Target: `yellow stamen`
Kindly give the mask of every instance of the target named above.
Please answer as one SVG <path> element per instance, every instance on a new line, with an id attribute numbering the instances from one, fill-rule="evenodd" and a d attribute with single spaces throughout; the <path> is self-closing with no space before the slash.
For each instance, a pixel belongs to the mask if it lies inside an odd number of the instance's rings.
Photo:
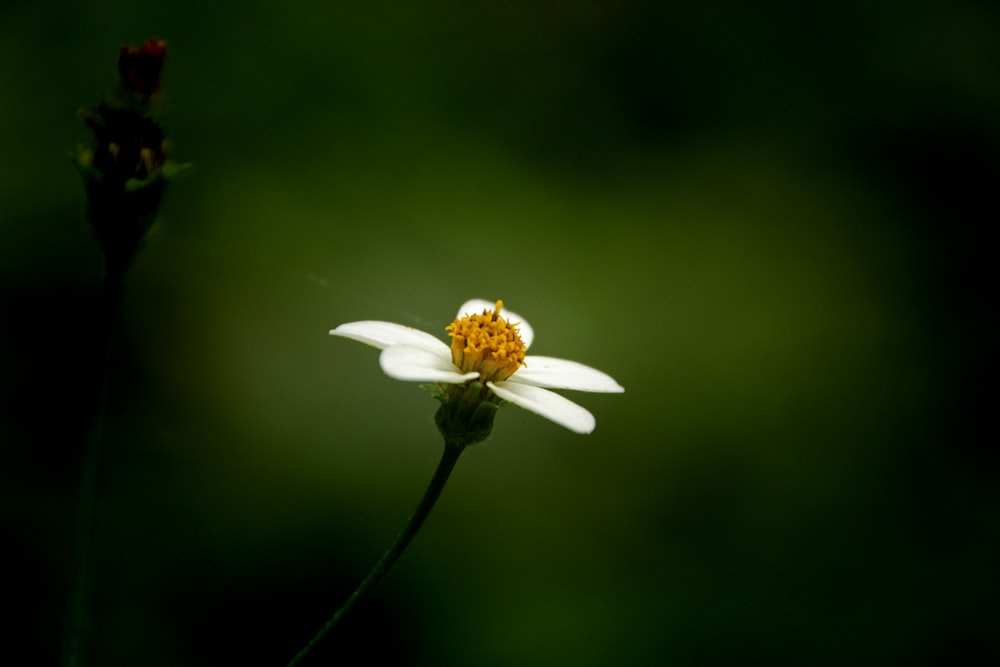
<path id="1" fill-rule="evenodd" d="M 517 324 L 506 321 L 499 315 L 503 304 L 499 299 L 493 311 L 486 309 L 480 314 L 469 315 L 457 319 L 445 329 L 452 339 L 451 347 L 453 363 L 464 372 L 479 372 L 481 381 L 499 381 L 510 377 L 524 362 L 525 347 L 517 330 Z"/>

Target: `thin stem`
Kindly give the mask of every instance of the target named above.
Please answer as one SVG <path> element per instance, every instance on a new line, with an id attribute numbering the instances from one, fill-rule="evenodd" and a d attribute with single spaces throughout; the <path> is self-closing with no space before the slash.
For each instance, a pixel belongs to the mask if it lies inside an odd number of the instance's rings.
<path id="1" fill-rule="evenodd" d="M 301 651 L 286 666 L 293 667 L 299 664 L 342 619 L 349 611 L 363 600 L 388 573 L 403 553 L 427 517 L 441 493 L 461 453 L 465 449 L 463 445 L 446 444 L 443 454 L 432 478 L 419 504 L 393 543 L 344 604 Z"/>
<path id="2" fill-rule="evenodd" d="M 123 276 L 121 271 L 109 270 L 105 277 L 100 308 L 98 346 L 99 364 L 99 395 L 94 420 L 85 440 L 81 468 L 80 484 L 75 516 L 74 574 L 72 594 L 69 602 L 63 660 L 63 667 L 78 667 L 83 664 L 88 641 L 91 599 L 94 574 L 92 546 L 96 514 L 96 493 L 107 401 L 115 317 L 117 312 Z"/>

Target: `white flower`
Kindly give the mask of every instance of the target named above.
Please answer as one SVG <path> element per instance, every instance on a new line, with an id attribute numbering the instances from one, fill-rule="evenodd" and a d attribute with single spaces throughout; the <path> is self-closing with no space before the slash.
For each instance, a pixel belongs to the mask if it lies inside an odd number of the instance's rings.
<path id="1" fill-rule="evenodd" d="M 620 393 L 625 390 L 610 376 L 586 365 L 562 359 L 524 354 L 533 341 L 534 330 L 518 315 L 503 308 L 501 300 L 494 303 L 475 298 L 462 305 L 455 320 L 447 329 L 452 339 L 450 347 L 432 335 L 404 325 L 380 321 L 362 321 L 343 324 L 330 331 L 331 335 L 346 337 L 381 349 L 380 364 L 384 372 L 395 379 L 417 382 L 432 382 L 441 385 L 463 385 L 476 381 L 483 382 L 495 396 L 540 415 L 577 433 L 591 433 L 595 427 L 595 419 L 589 411 L 549 389 L 564 389 L 604 393 Z"/>

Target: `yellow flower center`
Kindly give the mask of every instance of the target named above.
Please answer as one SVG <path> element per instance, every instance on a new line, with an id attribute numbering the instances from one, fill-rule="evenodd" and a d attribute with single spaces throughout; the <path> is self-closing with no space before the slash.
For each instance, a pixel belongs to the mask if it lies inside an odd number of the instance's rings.
<path id="1" fill-rule="evenodd" d="M 451 347 L 453 363 L 464 372 L 479 372 L 481 381 L 499 381 L 510 377 L 524 362 L 525 346 L 517 330 L 517 324 L 513 324 L 503 319 L 499 314 L 503 304 L 499 299 L 493 311 L 485 310 L 481 313 L 458 318 L 446 328 L 452 340 Z"/>

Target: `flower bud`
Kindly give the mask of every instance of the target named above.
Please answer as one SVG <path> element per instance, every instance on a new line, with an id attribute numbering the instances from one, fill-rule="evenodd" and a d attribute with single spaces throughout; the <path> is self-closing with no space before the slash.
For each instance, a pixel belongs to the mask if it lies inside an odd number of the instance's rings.
<path id="1" fill-rule="evenodd" d="M 128 92 L 147 99 L 159 91 L 161 74 L 166 53 L 166 42 L 158 39 L 149 39 L 137 48 L 126 45 L 122 47 L 119 58 L 118 69 L 121 86 L 124 92 Z"/>
<path id="2" fill-rule="evenodd" d="M 184 170 L 185 166 L 172 164 L 167 160 L 167 145 L 162 128 L 150 110 L 150 98 L 158 92 L 167 43 L 152 38 L 138 48 L 123 46 L 118 63 L 120 84 L 118 92 L 92 110 L 80 112 L 82 119 L 95 136 L 91 149 L 79 148 L 73 160 L 82 176 L 87 198 L 87 218 L 104 253 L 108 270 L 122 271 L 128 266 L 156 217 L 167 180 Z"/>

